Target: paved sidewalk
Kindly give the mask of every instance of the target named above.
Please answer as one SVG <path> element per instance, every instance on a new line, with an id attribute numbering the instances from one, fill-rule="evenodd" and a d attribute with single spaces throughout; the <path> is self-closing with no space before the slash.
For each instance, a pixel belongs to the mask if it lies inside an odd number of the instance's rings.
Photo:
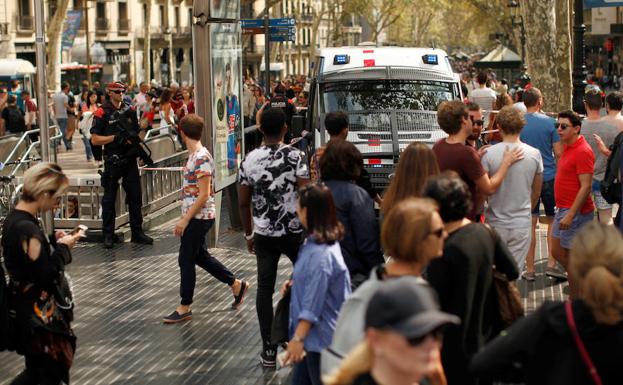
<path id="1" fill-rule="evenodd" d="M 239 310 L 233 312 L 229 307 L 233 298 L 228 288 L 199 269 L 192 321 L 176 325 L 162 325 L 161 318 L 173 311 L 178 301 L 178 281 L 177 250 L 180 242 L 171 234 L 174 223 L 168 223 L 150 232 L 156 239 L 154 246 L 139 246 L 127 243 L 106 251 L 98 244 L 80 244 L 75 251 L 73 264 L 67 268 L 73 279 L 76 301 L 76 319 L 74 326 L 78 339 L 76 359 L 71 372 L 73 384 L 85 385 L 94 384 L 194 384 L 227 385 L 288 384 L 289 370 L 264 371 L 259 364 L 260 338 L 255 309 L 256 270 L 255 258 L 243 249 L 244 241 L 240 233 L 227 229 L 228 223 L 223 219 L 219 248 L 210 250 L 236 274 L 252 283 L 248 296 Z M 527 309 L 532 310 L 546 299 L 562 299 L 564 286 L 540 274 L 535 283 L 519 282 Z M 13 353 L 0 353 L 0 383 L 6 384 L 23 369 L 23 359 Z M 282 258 L 277 284 L 285 280 L 290 270 L 287 258 Z M 545 244 L 545 232 L 540 229 L 537 260 Z M 544 259 L 538 263 L 537 271 L 543 271 L 545 264 Z"/>

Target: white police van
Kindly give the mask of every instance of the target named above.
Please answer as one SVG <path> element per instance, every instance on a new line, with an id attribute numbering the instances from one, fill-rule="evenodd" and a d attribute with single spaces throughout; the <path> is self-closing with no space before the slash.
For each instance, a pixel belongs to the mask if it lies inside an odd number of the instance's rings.
<path id="1" fill-rule="evenodd" d="M 357 47 L 341 47 L 321 49 L 313 65 L 313 75 L 310 91 L 310 100 L 305 123 L 307 131 L 314 133 L 314 143 L 316 148 L 329 140 L 324 127 L 324 118 L 328 112 L 343 111 L 349 115 L 350 128 L 347 140 L 355 144 L 364 157 L 364 166 L 370 174 L 372 183 L 378 190 L 384 189 L 389 182 L 389 175 L 393 173 L 401 152 L 412 142 L 417 141 L 431 145 L 447 135 L 437 125 L 436 108 L 442 101 L 461 99 L 460 78 L 453 71 L 446 53 L 442 50 L 430 48 L 416 48 L 361 46 Z"/>

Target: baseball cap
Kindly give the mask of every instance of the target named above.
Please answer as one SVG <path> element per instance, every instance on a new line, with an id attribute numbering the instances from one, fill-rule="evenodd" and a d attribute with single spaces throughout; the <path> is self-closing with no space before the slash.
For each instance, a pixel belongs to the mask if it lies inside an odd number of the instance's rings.
<path id="1" fill-rule="evenodd" d="M 107 90 L 112 91 L 120 91 L 125 92 L 127 88 L 127 86 L 123 83 L 119 81 L 114 81 L 116 82 L 111 82 L 107 84 Z"/>
<path id="2" fill-rule="evenodd" d="M 416 277 L 402 277 L 385 281 L 372 297 L 366 310 L 365 321 L 366 328 L 371 327 L 377 329 L 394 331 L 406 338 L 416 338 L 421 337 L 443 326 L 460 324 L 460 320 L 457 316 L 440 311 L 438 305 L 431 288 L 424 285 Z"/>

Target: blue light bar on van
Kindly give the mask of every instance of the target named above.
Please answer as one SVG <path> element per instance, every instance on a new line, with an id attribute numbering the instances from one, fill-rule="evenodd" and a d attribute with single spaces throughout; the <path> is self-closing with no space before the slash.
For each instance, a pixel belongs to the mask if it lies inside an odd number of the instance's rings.
<path id="1" fill-rule="evenodd" d="M 426 54 L 428 55 L 423 55 L 422 59 L 425 64 L 436 65 L 438 65 L 439 64 L 438 59 L 438 55 L 434 54 Z"/>
<path id="2" fill-rule="evenodd" d="M 350 60 L 350 59 L 349 55 L 335 55 L 333 64 L 336 65 L 340 65 L 349 64 Z"/>

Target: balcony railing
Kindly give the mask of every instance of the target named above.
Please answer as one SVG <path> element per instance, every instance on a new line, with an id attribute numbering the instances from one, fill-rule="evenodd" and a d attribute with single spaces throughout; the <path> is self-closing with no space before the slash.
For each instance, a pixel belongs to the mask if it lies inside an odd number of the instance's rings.
<path id="1" fill-rule="evenodd" d="M 26 31 L 32 31 L 34 26 L 34 18 L 33 16 L 25 15 L 19 15 L 18 18 L 18 26 L 19 30 Z"/>
<path id="2" fill-rule="evenodd" d="M 99 33 L 107 33 L 109 29 L 109 20 L 106 18 L 97 18 L 96 21 L 96 32 Z"/>
<path id="3" fill-rule="evenodd" d="M 129 33 L 130 29 L 130 25 L 129 27 L 130 22 L 129 19 L 125 18 L 127 19 L 119 19 L 118 22 L 118 30 L 120 34 L 125 34 Z"/>

